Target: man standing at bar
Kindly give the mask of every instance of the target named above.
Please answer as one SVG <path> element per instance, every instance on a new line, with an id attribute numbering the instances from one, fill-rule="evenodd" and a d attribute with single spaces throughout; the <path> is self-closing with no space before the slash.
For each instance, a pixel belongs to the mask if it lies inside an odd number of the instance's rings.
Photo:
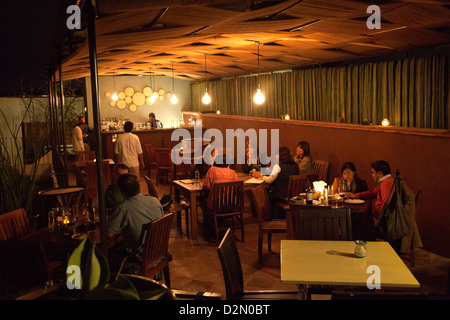
<path id="1" fill-rule="evenodd" d="M 83 141 L 85 150 L 89 151 L 90 150 L 94 150 L 95 148 L 91 146 L 91 145 L 89 140 L 93 141 L 91 140 L 93 139 L 89 139 L 89 134 L 94 132 L 93 129 L 90 128 L 86 122 L 84 116 L 79 116 L 78 119 L 79 122 L 85 123 L 84 129 L 82 129 L 83 137 Z"/>
<path id="2" fill-rule="evenodd" d="M 85 151 L 84 147 L 83 138 L 84 137 L 83 130 L 85 126 L 85 123 L 81 122 L 80 122 L 72 128 L 72 141 L 73 149 L 75 152 L 78 160 L 78 155 L 80 151 Z"/>
<path id="3" fill-rule="evenodd" d="M 145 124 L 148 125 L 152 128 L 163 128 L 163 126 L 161 122 L 155 118 L 155 114 L 153 112 L 149 114 L 149 121 Z"/>
<path id="4" fill-rule="evenodd" d="M 123 163 L 129 167 L 129 172 L 137 177 L 138 181 L 140 180 L 140 168 L 145 169 L 144 159 L 143 156 L 143 152 L 139 138 L 139 137 L 131 132 L 134 126 L 132 122 L 128 121 L 124 123 L 124 129 L 125 133 L 119 135 L 115 144 L 115 152 L 116 162 L 120 162 Z"/>

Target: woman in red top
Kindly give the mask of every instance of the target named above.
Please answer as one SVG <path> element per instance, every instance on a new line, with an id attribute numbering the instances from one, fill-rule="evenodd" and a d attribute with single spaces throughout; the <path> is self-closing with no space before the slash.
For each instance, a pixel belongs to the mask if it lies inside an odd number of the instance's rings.
<path id="1" fill-rule="evenodd" d="M 375 182 L 380 184 L 372 190 L 363 192 L 355 193 L 346 193 L 346 196 L 350 198 L 371 199 L 376 199 L 374 204 L 375 208 L 374 217 L 378 219 L 382 208 L 388 196 L 391 187 L 394 182 L 394 179 L 391 175 L 391 170 L 389 165 L 385 160 L 380 160 L 372 163 L 372 177 Z M 395 185 L 392 193 L 391 198 L 394 193 Z"/>

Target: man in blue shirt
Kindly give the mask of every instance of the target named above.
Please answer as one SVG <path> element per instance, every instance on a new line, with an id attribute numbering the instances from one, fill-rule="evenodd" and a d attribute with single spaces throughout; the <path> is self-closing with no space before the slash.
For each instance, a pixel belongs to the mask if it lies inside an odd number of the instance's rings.
<path id="1" fill-rule="evenodd" d="M 109 221 L 108 225 L 109 237 L 119 233 L 123 233 L 123 244 L 110 250 L 109 255 L 109 260 L 113 273 L 126 256 L 127 260 L 122 270 L 122 273 L 132 273 L 136 274 L 140 269 L 142 252 L 145 241 L 146 234 L 146 230 L 143 226 L 163 216 L 163 209 L 160 202 L 157 198 L 143 195 L 140 190 L 140 185 L 136 177 L 131 174 L 121 174 L 117 180 L 117 185 L 125 199 L 116 207 Z"/>
<path id="2" fill-rule="evenodd" d="M 163 128 L 163 126 L 161 122 L 155 118 L 155 114 L 153 112 L 149 114 L 149 120 L 146 124 L 150 126 L 152 128 Z"/>

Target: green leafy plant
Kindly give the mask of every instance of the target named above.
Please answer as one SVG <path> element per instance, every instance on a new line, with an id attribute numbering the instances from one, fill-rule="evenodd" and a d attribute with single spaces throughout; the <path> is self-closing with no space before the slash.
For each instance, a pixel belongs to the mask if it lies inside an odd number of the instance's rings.
<path id="1" fill-rule="evenodd" d="M 80 285 L 81 295 L 81 299 L 92 300 L 148 300 L 169 299 L 173 298 L 170 289 L 152 280 L 137 276 L 131 275 L 122 275 L 110 282 L 110 271 L 108 262 L 102 251 L 91 241 L 87 236 L 73 252 L 68 261 L 68 266 L 77 266 L 81 273 Z M 68 274 L 68 281 L 71 281 L 71 275 Z"/>

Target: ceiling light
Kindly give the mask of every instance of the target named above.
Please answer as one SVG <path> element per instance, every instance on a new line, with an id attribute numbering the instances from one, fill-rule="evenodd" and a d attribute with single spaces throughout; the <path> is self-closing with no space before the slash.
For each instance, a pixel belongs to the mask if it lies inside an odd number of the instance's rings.
<path id="1" fill-rule="evenodd" d="M 264 102 L 265 98 L 260 89 L 259 74 L 259 48 L 261 45 L 262 44 L 258 41 L 257 40 L 256 44 L 258 48 L 258 55 L 257 53 L 258 59 L 258 71 L 257 75 L 258 85 L 257 91 L 254 97 L 254 102 L 257 104 L 261 104 Z"/>
<path id="2" fill-rule="evenodd" d="M 386 118 L 385 117 L 382 121 L 381 125 L 384 126 L 389 126 L 390 125 L 390 121 Z"/>
<path id="3" fill-rule="evenodd" d="M 172 62 L 172 72 L 173 88 L 172 95 L 170 99 L 170 101 L 172 104 L 176 104 L 178 101 L 178 99 L 175 94 L 174 89 L 174 76 L 173 61 Z"/>
<path id="4" fill-rule="evenodd" d="M 202 99 L 203 104 L 210 104 L 211 102 L 211 97 L 209 96 L 207 91 L 208 83 L 207 67 L 206 62 L 206 52 L 205 55 L 205 72 L 206 78 L 205 93 Z"/>
<path id="5" fill-rule="evenodd" d="M 119 100 L 118 99 L 118 96 L 116 92 L 115 79 L 115 75 L 113 75 L 114 87 L 114 92 L 112 96 L 112 100 L 115 101 Z"/>

